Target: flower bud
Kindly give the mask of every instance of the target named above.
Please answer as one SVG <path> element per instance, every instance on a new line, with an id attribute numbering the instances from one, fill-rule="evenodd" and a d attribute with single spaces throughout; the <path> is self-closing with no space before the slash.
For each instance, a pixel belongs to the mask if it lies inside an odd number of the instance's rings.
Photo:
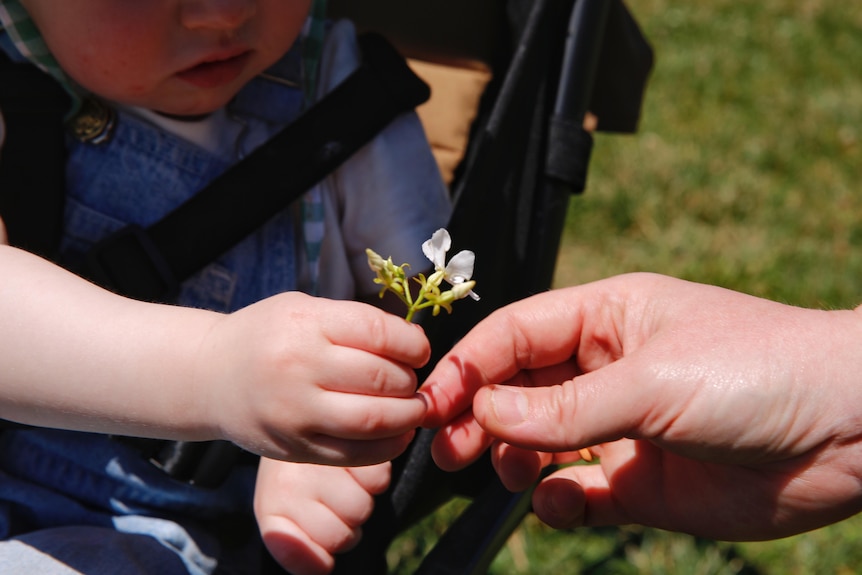
<path id="1" fill-rule="evenodd" d="M 469 295 L 475 299 L 478 299 L 478 295 L 473 294 L 472 289 L 476 284 L 475 280 L 467 281 L 453 285 L 450 291 L 452 292 L 454 299 L 462 299 Z"/>
<path id="2" fill-rule="evenodd" d="M 367 248 L 366 253 L 369 267 L 373 271 L 378 273 L 384 270 L 386 263 L 384 259 L 378 254 L 372 250 Z"/>

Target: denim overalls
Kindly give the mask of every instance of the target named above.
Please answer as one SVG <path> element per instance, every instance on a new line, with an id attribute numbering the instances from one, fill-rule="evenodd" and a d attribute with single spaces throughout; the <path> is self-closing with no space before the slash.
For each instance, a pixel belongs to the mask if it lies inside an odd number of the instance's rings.
<path id="1" fill-rule="evenodd" d="M 14 571 L 16 561 L 37 559 L 34 574 L 107 573 L 210 574 L 218 561 L 219 574 L 235 563 L 250 571 L 246 549 L 257 551 L 256 526 L 251 515 L 255 468 L 239 466 L 222 485 L 214 489 L 199 488 L 171 479 L 130 447 L 104 435 L 48 430 L 25 430 L 0 433 L 0 572 Z M 121 112 L 110 141 L 100 145 L 71 141 L 67 174 L 68 190 L 62 256 L 71 267 L 94 242 L 130 222 L 148 226 L 188 198 L 237 159 L 205 151 L 133 115 Z M 179 304 L 229 312 L 278 292 L 296 289 L 301 246 L 301 225 L 288 209 L 182 286 Z M 249 84 L 228 108 L 239 121 L 250 117 L 276 130 L 293 120 L 302 110 L 302 90 L 259 77 Z M 296 83 L 301 64 L 295 48 L 267 73 Z M 215 533 L 223 527 L 237 531 L 232 537 L 238 548 L 226 551 Z"/>

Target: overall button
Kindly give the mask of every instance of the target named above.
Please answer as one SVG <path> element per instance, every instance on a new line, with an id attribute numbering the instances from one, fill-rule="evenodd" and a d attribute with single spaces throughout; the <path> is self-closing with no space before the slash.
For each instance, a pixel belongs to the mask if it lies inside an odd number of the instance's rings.
<path id="1" fill-rule="evenodd" d="M 101 144 L 110 140 L 116 123 L 116 113 L 112 108 L 93 98 L 88 98 L 83 101 L 80 111 L 69 121 L 69 127 L 75 138 L 84 143 Z"/>

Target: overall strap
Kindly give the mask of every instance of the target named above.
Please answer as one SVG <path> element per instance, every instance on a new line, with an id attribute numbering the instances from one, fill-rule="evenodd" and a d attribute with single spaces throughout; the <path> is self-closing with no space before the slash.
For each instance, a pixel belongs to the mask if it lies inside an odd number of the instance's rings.
<path id="1" fill-rule="evenodd" d="M 52 78 L 31 64 L 14 62 L 0 49 L 0 108 L 5 126 L 5 140 L 0 153 L 0 215 L 5 223 L 11 244 L 49 258 L 56 256 L 61 233 L 65 190 L 65 164 L 66 157 L 64 119 L 70 105 L 70 99 L 65 90 Z"/>

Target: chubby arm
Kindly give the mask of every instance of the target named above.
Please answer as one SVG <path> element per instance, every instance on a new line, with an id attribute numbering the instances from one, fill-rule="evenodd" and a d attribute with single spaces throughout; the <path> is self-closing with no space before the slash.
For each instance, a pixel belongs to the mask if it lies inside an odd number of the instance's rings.
<path id="1" fill-rule="evenodd" d="M 0 246 L 0 372 L 1 395 L 0 417 L 22 423 L 123 434 L 202 440 L 216 435 L 216 426 L 208 419 L 195 361 L 203 337 L 217 321 L 219 316 L 202 311 L 143 303 L 116 296 L 36 256 L 9 246 Z"/>
<path id="2" fill-rule="evenodd" d="M 114 295 L 46 261 L 15 248 L 0 245 L 0 417 L 22 423 L 150 437 L 193 440 L 227 439 L 261 455 L 295 461 L 363 465 L 392 459 L 406 447 L 426 408 L 415 392 L 416 381 L 413 369 L 425 363 L 431 350 L 421 329 L 365 304 L 325 300 L 296 293 L 283 293 L 228 315 L 193 309 L 139 302 Z"/>
<path id="3" fill-rule="evenodd" d="M 423 388 L 430 405 L 426 426 L 442 427 L 433 449 L 437 461 L 447 469 L 463 466 L 494 441 L 496 467 L 506 482 L 524 487 L 523 462 L 530 458 L 543 463 L 588 446 L 600 457 L 600 465 L 565 467 L 542 481 L 534 495 L 534 508 L 541 518 L 556 527 L 637 523 L 724 539 L 760 539 L 780 537 L 825 525 L 862 510 L 862 316 L 859 311 L 825 311 L 801 309 L 718 288 L 647 274 L 634 274 L 534 296 L 492 315 L 463 339 L 438 365 Z"/>

